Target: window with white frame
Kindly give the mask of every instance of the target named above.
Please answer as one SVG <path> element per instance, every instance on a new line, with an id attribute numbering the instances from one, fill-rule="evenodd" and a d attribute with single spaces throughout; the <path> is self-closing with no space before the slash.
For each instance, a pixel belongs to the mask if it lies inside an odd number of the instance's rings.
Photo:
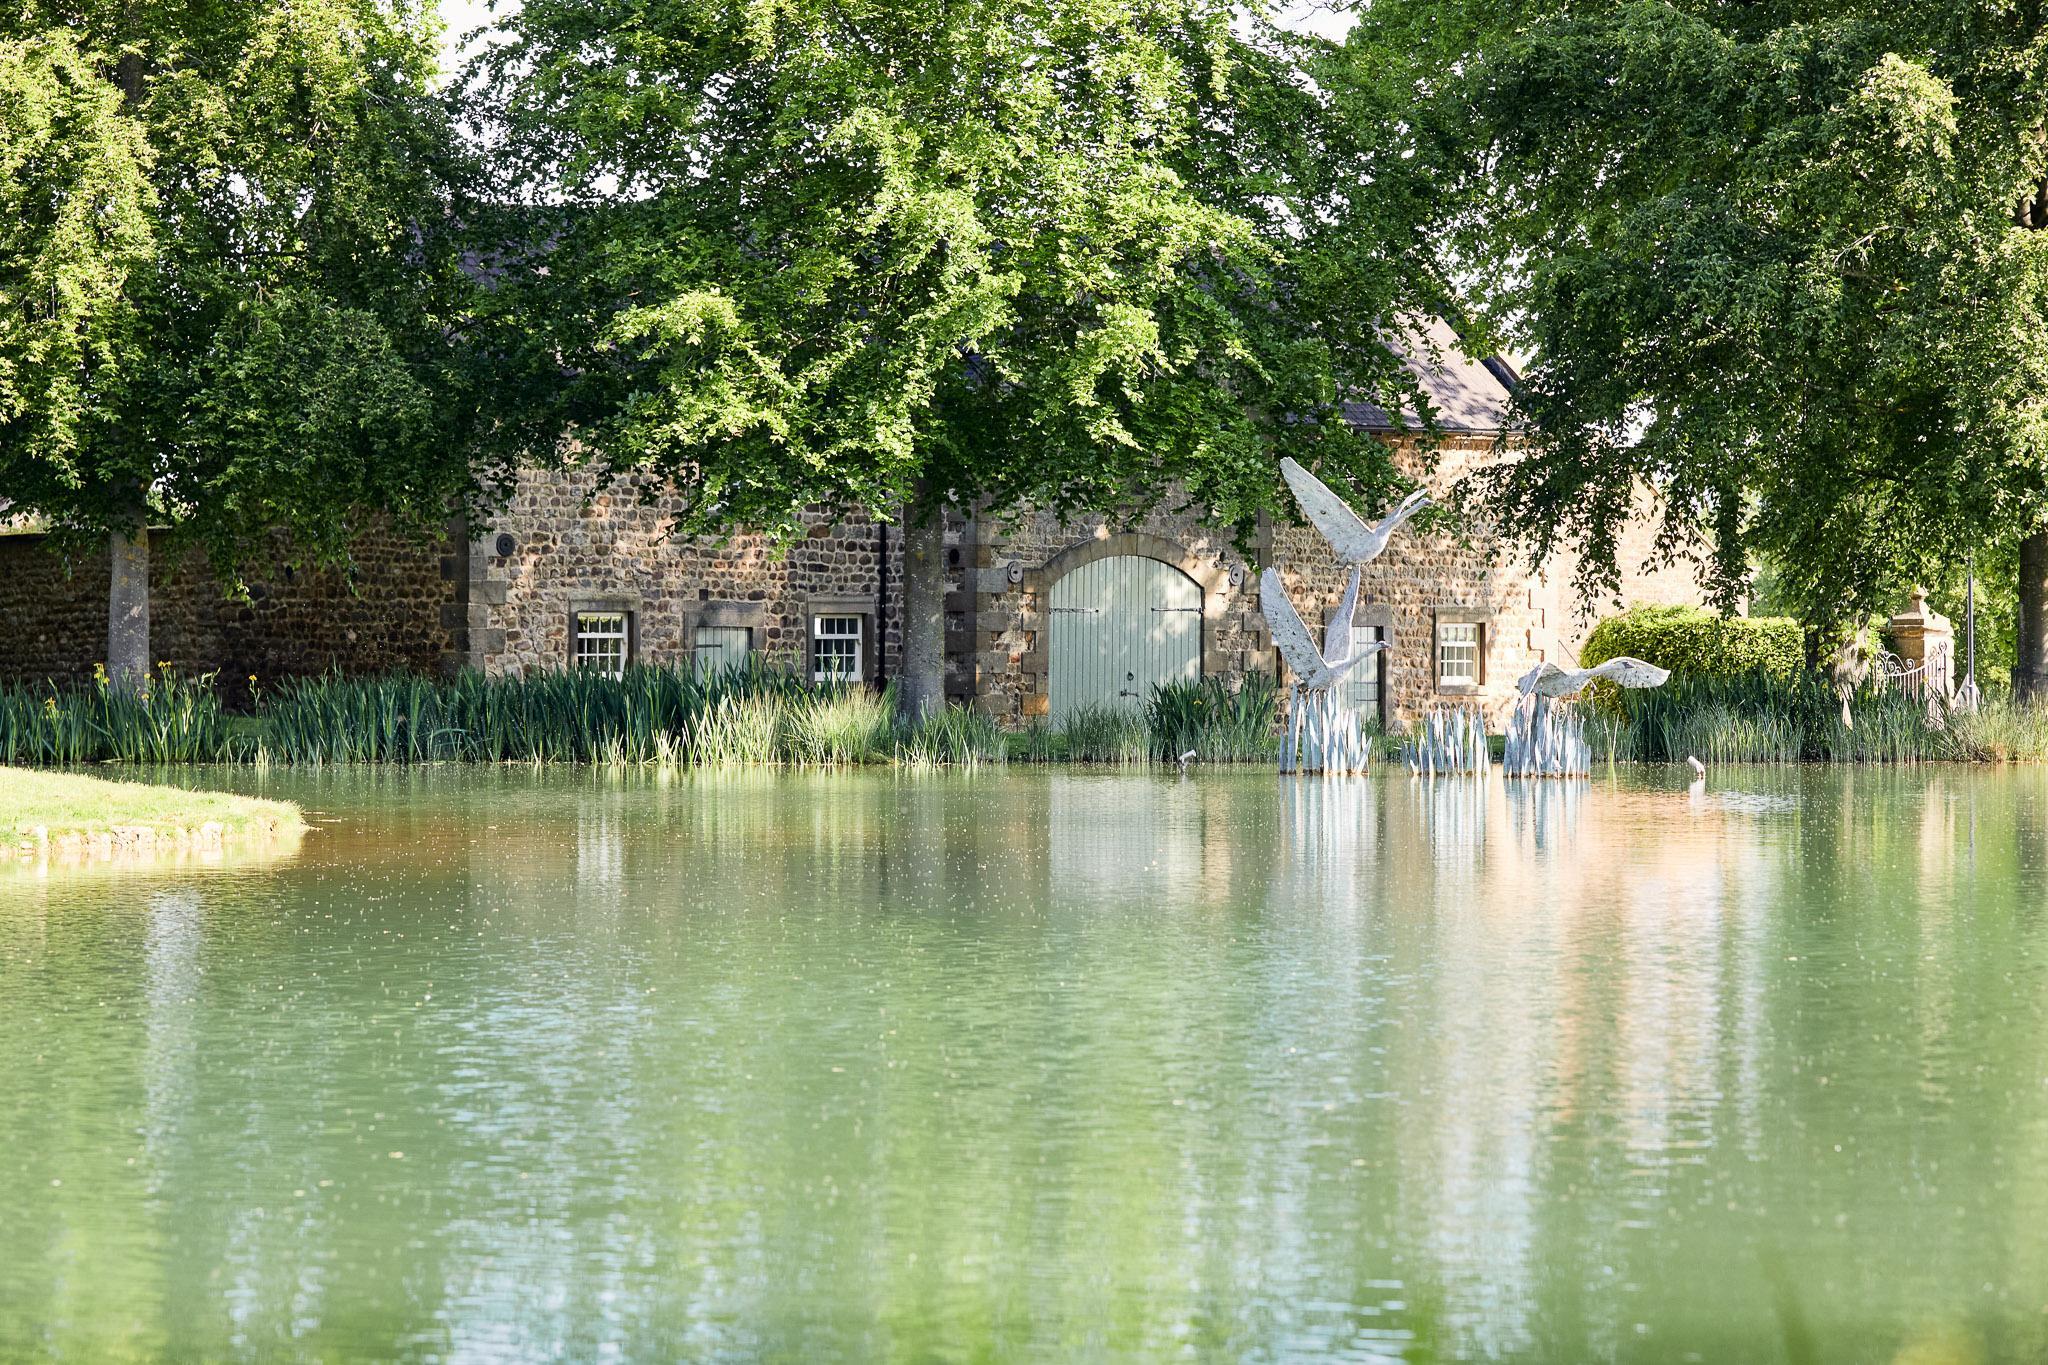
<path id="1" fill-rule="evenodd" d="M 717 673 L 744 663 L 750 648 L 751 632 L 747 627 L 699 626 L 695 631 L 692 656 L 699 673 Z"/>
<path id="2" fill-rule="evenodd" d="M 857 681 L 863 676 L 862 637 L 862 621 L 858 615 L 819 614 L 812 618 L 812 674 L 814 683 L 841 683 Z"/>
<path id="3" fill-rule="evenodd" d="M 1479 685 L 1483 625 L 1475 622 L 1440 621 L 1437 626 L 1437 668 L 1439 688 L 1458 688 L 1475 687 Z"/>
<path id="4" fill-rule="evenodd" d="M 614 677 L 622 676 L 630 655 L 631 613 L 620 611 L 579 611 L 572 616 L 572 657 L 575 667 L 589 669 Z"/>

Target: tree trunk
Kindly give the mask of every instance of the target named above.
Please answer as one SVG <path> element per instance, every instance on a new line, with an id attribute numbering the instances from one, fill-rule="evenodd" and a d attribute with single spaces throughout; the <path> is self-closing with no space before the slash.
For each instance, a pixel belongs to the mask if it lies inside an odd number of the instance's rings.
<path id="1" fill-rule="evenodd" d="M 944 705 L 946 569 L 944 539 L 944 507 L 930 507 L 924 521 L 917 521 L 915 511 L 907 516 L 902 536 L 903 564 L 900 595 L 903 617 L 902 656 L 897 679 L 900 714 L 914 720 Z"/>
<path id="2" fill-rule="evenodd" d="M 2012 679 L 2014 695 L 2021 700 L 2048 698 L 2048 528 L 2038 528 L 2024 538 L 2019 547 L 2018 621 L 2016 658 Z"/>
<path id="3" fill-rule="evenodd" d="M 138 513 L 130 530 L 110 533 L 110 582 L 106 668 L 111 680 L 118 686 L 132 690 L 141 687 L 150 669 L 150 640 L 149 535 L 146 513 Z"/>

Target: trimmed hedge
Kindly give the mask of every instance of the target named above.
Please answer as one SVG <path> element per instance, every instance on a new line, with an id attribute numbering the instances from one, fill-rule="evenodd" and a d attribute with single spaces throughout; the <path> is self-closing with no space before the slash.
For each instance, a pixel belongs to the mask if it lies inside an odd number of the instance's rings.
<path id="1" fill-rule="evenodd" d="M 1580 667 L 1592 667 L 1617 656 L 1632 656 L 1684 675 L 1729 678 L 1762 673 L 1789 681 L 1804 672 L 1804 646 L 1800 624 L 1791 618 L 1723 617 L 1694 606 L 1647 606 L 1633 609 L 1600 621 L 1581 650 Z"/>

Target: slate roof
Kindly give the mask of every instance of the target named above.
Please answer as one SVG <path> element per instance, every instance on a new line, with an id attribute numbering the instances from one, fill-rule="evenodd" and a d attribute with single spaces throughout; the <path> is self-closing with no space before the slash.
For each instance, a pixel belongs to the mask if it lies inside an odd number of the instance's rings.
<path id="1" fill-rule="evenodd" d="M 1441 319 L 1433 319 L 1415 335 L 1404 338 L 1396 345 L 1436 410 L 1437 421 L 1444 432 L 1494 434 L 1504 429 L 1508 404 L 1519 376 L 1510 364 L 1498 358 L 1471 360 L 1461 352 L 1455 331 Z M 1345 417 L 1355 425 L 1370 431 L 1391 432 L 1399 428 L 1387 410 L 1369 402 L 1345 403 Z M 1413 429 L 1422 425 L 1415 414 L 1407 414 L 1406 425 Z M 1439 353 L 1432 361 L 1428 353 L 1433 348 Z"/>

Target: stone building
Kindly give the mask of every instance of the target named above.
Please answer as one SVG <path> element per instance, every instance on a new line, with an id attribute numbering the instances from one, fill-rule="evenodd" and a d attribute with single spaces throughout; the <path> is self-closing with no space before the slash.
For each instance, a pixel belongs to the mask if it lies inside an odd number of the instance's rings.
<path id="1" fill-rule="evenodd" d="M 802 540 L 780 548 L 743 534 L 723 543 L 668 535 L 669 507 L 626 484 L 603 489 L 586 475 L 529 473 L 491 523 L 425 546 L 372 530 L 361 536 L 350 572 L 275 573 L 251 582 L 246 599 L 227 599 L 195 560 L 155 564 L 154 653 L 184 670 L 217 670 L 233 684 L 289 674 L 473 668 L 500 673 L 643 662 L 727 661 L 752 653 L 824 676 L 886 682 L 900 660 L 901 540 L 896 528 L 861 517 L 814 516 Z M 1344 576 L 1313 529 L 1265 525 L 1245 548 L 1195 514 L 1159 511 L 1134 520 L 953 517 L 948 524 L 948 695 L 979 705 L 1010 726 L 1051 719 L 1082 703 L 1135 704 L 1166 678 L 1274 672 L 1281 668 L 1257 606 L 1257 569 L 1276 565 L 1312 626 L 1336 606 Z M 1356 702 L 1397 725 L 1437 702 L 1478 702 L 1498 725 L 1517 677 L 1539 659 L 1572 660 L 1594 613 L 1572 596 L 1568 561 L 1531 573 L 1512 547 L 1478 527 L 1455 533 L 1401 533 L 1365 573 L 1357 623 L 1391 646 L 1349 682 Z M 103 556 L 67 565 L 26 532 L 0 536 L 0 680 L 82 679 L 102 650 L 107 581 Z M 1465 363 L 1444 343 L 1444 363 L 1417 367 L 1443 428 L 1433 468 L 1413 470 L 1439 488 L 1497 452 L 1509 377 L 1499 362 Z M 1696 600 L 1689 573 L 1635 571 L 1625 579 L 1623 603 Z M 1412 453 L 1386 412 L 1358 404 L 1351 419 Z M 1646 526 L 1624 543 L 1624 569 L 1634 569 L 1650 545 Z"/>

